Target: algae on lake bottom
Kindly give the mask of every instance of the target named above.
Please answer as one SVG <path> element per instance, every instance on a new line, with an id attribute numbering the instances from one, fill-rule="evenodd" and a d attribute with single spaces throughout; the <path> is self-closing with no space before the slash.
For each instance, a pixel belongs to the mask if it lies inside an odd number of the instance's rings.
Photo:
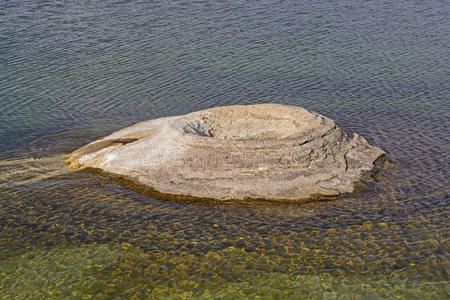
<path id="1" fill-rule="evenodd" d="M 431 282 L 416 278 L 406 271 L 387 275 L 353 276 L 337 276 L 326 273 L 318 275 L 300 275 L 292 276 L 275 272 L 257 272 L 251 267 L 261 259 L 275 263 L 278 258 L 274 255 L 265 256 L 232 247 L 217 251 L 210 251 L 201 256 L 185 254 L 161 256 L 125 243 L 120 245 L 94 244 L 68 248 L 56 248 L 32 250 L 19 255 L 3 259 L 0 266 L 0 297 L 12 299 L 66 298 L 85 299 L 109 299 L 114 296 L 135 299 L 151 298 L 156 299 L 288 299 L 410 299 L 414 298 L 431 299 L 443 299 L 448 295 L 445 283 Z M 223 269 L 221 273 L 214 266 L 228 264 L 229 269 Z"/>

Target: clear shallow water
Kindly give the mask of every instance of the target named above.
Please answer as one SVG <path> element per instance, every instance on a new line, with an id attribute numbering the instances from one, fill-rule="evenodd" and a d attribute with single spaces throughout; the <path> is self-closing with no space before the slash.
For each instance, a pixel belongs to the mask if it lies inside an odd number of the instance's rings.
<path id="1" fill-rule="evenodd" d="M 216 298 L 300 298 L 449 298 L 448 269 L 448 180 L 450 112 L 450 20 L 450 5 L 442 1 L 395 1 L 358 3 L 354 0 L 303 3 L 265 0 L 227 3 L 203 1 L 105 2 L 77 1 L 35 3 L 31 1 L 1 2 L 0 11 L 0 298 L 95 297 Z M 271 102 L 302 106 L 335 119 L 344 129 L 361 134 L 386 151 L 399 166 L 367 192 L 334 201 L 301 205 L 238 206 L 172 202 L 148 198 L 96 174 L 67 172 L 62 161 L 69 152 L 90 141 L 141 120 L 184 113 L 214 106 Z"/>

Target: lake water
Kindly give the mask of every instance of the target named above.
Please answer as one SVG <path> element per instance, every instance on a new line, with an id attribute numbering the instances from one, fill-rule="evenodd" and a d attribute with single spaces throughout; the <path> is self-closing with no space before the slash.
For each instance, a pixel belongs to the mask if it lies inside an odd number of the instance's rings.
<path id="1" fill-rule="evenodd" d="M 443 299 L 449 297 L 449 263 L 450 49 L 450 4 L 445 1 L 363 1 L 242 1 L 0 1 L 0 299 L 54 298 L 93 299 L 127 298 L 134 299 L 244 299 L 386 299 Z M 74 149 L 123 127 L 146 119 L 181 114 L 220 105 L 263 103 L 267 102 L 301 106 L 335 119 L 345 130 L 359 133 L 384 150 L 398 166 L 388 170 L 380 181 L 364 192 L 333 201 L 298 205 L 217 205 L 168 201 L 146 197 L 98 174 L 68 172 L 62 160 Z"/>

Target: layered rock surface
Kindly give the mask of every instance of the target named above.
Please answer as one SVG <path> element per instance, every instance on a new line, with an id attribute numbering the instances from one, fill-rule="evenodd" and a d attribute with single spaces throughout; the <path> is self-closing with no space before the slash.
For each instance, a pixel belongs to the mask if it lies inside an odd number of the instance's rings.
<path id="1" fill-rule="evenodd" d="M 222 200 L 248 200 L 299 201 L 336 196 L 342 193 L 352 192 L 356 183 L 369 171 L 373 169 L 375 160 L 384 154 L 382 150 L 371 145 L 358 134 L 349 135 L 337 126 L 333 120 L 299 107 L 271 104 L 217 107 L 179 116 L 173 116 L 141 122 L 87 145 L 72 153 L 68 160 L 73 168 L 95 168 L 119 175 L 161 194 L 183 197 Z"/>

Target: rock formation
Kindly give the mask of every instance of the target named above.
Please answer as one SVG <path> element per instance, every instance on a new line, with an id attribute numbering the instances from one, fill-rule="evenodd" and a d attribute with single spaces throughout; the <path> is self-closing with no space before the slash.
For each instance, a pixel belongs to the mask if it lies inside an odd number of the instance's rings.
<path id="1" fill-rule="evenodd" d="M 243 201 L 262 200 L 303 202 L 311 199 L 326 198 L 353 191 L 355 186 L 374 166 L 374 161 L 384 154 L 382 150 L 371 145 L 358 134 L 349 135 L 337 126 L 333 120 L 299 107 L 274 104 L 251 105 L 218 107 L 195 112 L 186 115 L 161 118 L 138 123 L 87 145 L 72 153 L 67 161 L 75 168 L 96 168 L 122 177 L 161 195 L 190 199 L 205 199 Z"/>

